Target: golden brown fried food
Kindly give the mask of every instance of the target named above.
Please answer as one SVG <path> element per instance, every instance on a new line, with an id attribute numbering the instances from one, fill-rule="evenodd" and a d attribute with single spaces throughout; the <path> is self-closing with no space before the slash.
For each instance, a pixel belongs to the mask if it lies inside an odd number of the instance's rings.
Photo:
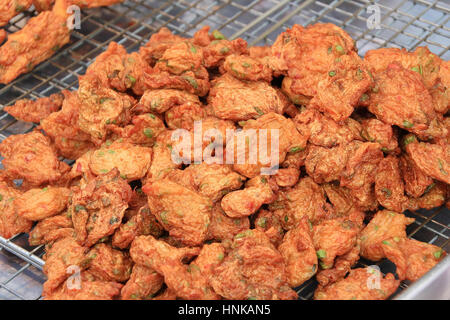
<path id="1" fill-rule="evenodd" d="M 132 271 L 132 262 L 128 254 L 128 253 L 111 248 L 110 246 L 103 243 L 99 243 L 90 250 L 87 255 L 87 259 L 88 271 L 97 279 L 105 281 L 118 282 L 124 282 L 129 279 Z"/>
<path id="2" fill-rule="evenodd" d="M 164 276 L 164 281 L 170 290 L 171 290 L 179 297 L 185 299 L 216 299 L 221 298 L 208 286 L 209 268 L 213 268 L 215 264 L 220 263 L 224 256 L 224 250 L 220 244 L 205 245 L 204 248 L 208 251 L 203 253 L 204 257 L 200 259 L 200 256 L 189 265 L 183 264 L 183 259 L 195 256 L 201 254 L 200 248 L 177 248 L 170 245 L 163 241 L 157 240 L 150 236 L 140 236 L 134 240 L 130 249 L 130 254 L 135 262 L 153 269 Z"/>
<path id="3" fill-rule="evenodd" d="M 151 164 L 152 152 L 152 148 L 137 146 L 127 142 L 122 142 L 116 141 L 111 144 L 107 143 L 100 148 L 92 152 L 90 157 L 89 168 L 96 175 L 106 173 L 115 168 L 119 169 L 120 176 L 128 181 L 137 180 L 144 177 L 149 169 Z"/>
<path id="4" fill-rule="evenodd" d="M 326 206 L 326 202 L 323 189 L 309 177 L 301 178 L 297 185 L 292 188 L 287 188 L 284 190 L 280 190 L 276 201 L 269 205 L 269 210 L 279 217 L 284 229 L 289 230 L 299 223 L 303 217 L 308 217 L 310 221 L 314 224 L 327 216 Z"/>
<path id="5" fill-rule="evenodd" d="M 295 117 L 294 121 L 297 129 L 302 135 L 308 137 L 308 142 L 315 145 L 330 148 L 339 145 L 344 145 L 354 140 L 361 140 L 360 132 L 361 130 L 361 125 L 353 119 L 347 119 L 340 123 L 336 122 L 331 118 L 314 109 L 306 109 Z"/>
<path id="6" fill-rule="evenodd" d="M 433 182 L 433 179 L 427 175 L 421 170 L 417 166 L 411 158 L 407 154 L 403 154 L 399 159 L 399 166 L 401 171 L 401 175 L 403 179 L 406 193 L 410 196 L 416 198 L 421 196 Z"/>
<path id="7" fill-rule="evenodd" d="M 360 240 L 357 240 L 355 246 L 349 251 L 343 255 L 339 256 L 335 259 L 333 267 L 328 269 L 321 269 L 317 274 L 316 278 L 320 285 L 323 287 L 336 282 L 342 279 L 351 271 L 351 267 L 355 265 L 359 259 L 360 247 Z"/>
<path id="8" fill-rule="evenodd" d="M 211 215 L 212 203 L 208 198 L 200 194 L 167 179 L 162 179 L 146 185 L 141 189 L 148 195 L 148 204 L 151 212 L 172 237 L 180 241 L 186 245 L 200 245 L 206 238 Z"/>
<path id="9" fill-rule="evenodd" d="M 73 273 L 77 271 L 70 268 L 81 270 L 85 269 L 87 266 L 85 256 L 88 248 L 79 245 L 74 238 L 68 237 L 55 242 L 51 247 L 47 246 L 45 257 L 46 262 L 43 269 L 44 274 L 47 276 L 47 281 L 44 283 L 42 295 L 45 297 L 49 296 Z"/>
<path id="10" fill-rule="evenodd" d="M 406 130 L 416 134 L 425 139 L 436 137 L 444 137 L 447 133 L 438 114 L 433 110 L 432 98 L 422 81 L 419 73 L 403 68 L 399 63 L 393 63 L 388 65 L 387 69 L 375 76 L 375 86 L 371 93 L 368 110 L 374 114 L 378 119 L 387 124 L 396 125 Z"/>
<path id="11" fill-rule="evenodd" d="M 113 5 L 114 4 L 123 2 L 123 0 L 70 0 L 71 3 L 76 5 L 82 8 L 92 8 L 96 7 Z M 55 1 L 56 0 L 32 0 L 35 7 L 37 11 L 43 11 L 50 10 L 53 5 Z"/>
<path id="12" fill-rule="evenodd" d="M 130 110 L 135 102 L 134 98 L 123 93 L 117 92 L 103 85 L 100 79 L 93 74 L 83 76 L 79 78 L 79 84 L 78 97 L 80 102 L 79 109 L 79 115 L 78 124 L 80 129 L 91 136 L 91 140 L 97 145 L 101 144 L 106 138 L 108 131 L 107 124 L 121 124 L 129 122 Z"/>
<path id="13" fill-rule="evenodd" d="M 147 177 L 143 181 L 148 183 L 156 181 L 165 177 L 168 173 L 177 168 L 181 167 L 181 163 L 175 163 L 172 159 L 173 142 L 171 138 L 173 131 L 166 130 L 159 135 L 158 136 L 155 143 L 153 147 L 153 158 Z"/>
<path id="14" fill-rule="evenodd" d="M 0 27 L 4 26 L 5 25 L 14 17 L 22 12 L 27 10 L 32 4 L 32 0 L 6 0 L 1 2 L 0 5 Z"/>
<path id="15" fill-rule="evenodd" d="M 207 240 L 218 240 L 220 241 L 228 239 L 232 239 L 235 235 L 244 231 L 250 228 L 250 222 L 248 217 L 236 218 L 231 218 L 227 216 L 219 204 L 215 204 L 213 208 L 210 222 L 207 235 Z"/>
<path id="16" fill-rule="evenodd" d="M 193 190 L 210 199 L 214 202 L 221 200 L 224 195 L 241 187 L 245 178 L 233 171 L 229 165 L 213 164 L 203 162 L 199 164 L 192 164 L 184 170 L 178 170 L 168 174 L 168 178 L 183 185 Z"/>
<path id="17" fill-rule="evenodd" d="M 448 145 L 440 145 L 421 142 L 419 143 L 411 143 L 406 146 L 407 153 L 411 158 L 415 165 L 427 175 L 431 177 L 444 182 L 450 185 L 450 149 Z"/>
<path id="18" fill-rule="evenodd" d="M 155 237 L 158 237 L 162 235 L 164 229 L 157 221 L 154 215 L 150 213 L 150 210 L 147 205 L 145 205 L 139 209 L 136 215 L 132 216 L 126 223 L 123 223 L 115 233 L 112 239 L 112 245 L 117 248 L 124 249 L 128 248 L 131 243 L 135 237 L 142 235 L 151 235 Z"/>
<path id="19" fill-rule="evenodd" d="M 136 112 L 148 112 L 163 113 L 176 106 L 180 106 L 186 104 L 200 104 L 199 98 L 195 95 L 191 93 L 185 91 L 174 89 L 157 89 L 153 90 L 146 90 L 140 99 L 139 103 L 133 111 Z"/>
<path id="20" fill-rule="evenodd" d="M 370 268 L 363 268 L 353 269 L 347 277 L 325 287 L 319 286 L 316 290 L 314 296 L 314 300 L 384 300 L 388 298 L 396 291 L 401 281 L 395 279 L 394 275 L 389 273 L 384 277 L 378 270 L 368 267 Z M 375 284 L 371 287 L 372 282 L 376 283 L 376 281 L 371 279 L 379 279 L 379 287 Z"/>
<path id="21" fill-rule="evenodd" d="M 63 103 L 64 99 L 64 95 L 60 93 L 56 93 L 44 98 L 40 98 L 34 101 L 26 99 L 22 99 L 17 101 L 13 106 L 7 106 L 3 109 L 17 119 L 22 121 L 29 122 L 40 123 L 44 119 L 48 117 L 52 113 L 58 111 L 61 107 Z"/>
<path id="22" fill-rule="evenodd" d="M 329 68 L 328 76 L 319 81 L 317 85 L 317 94 L 311 100 L 309 105 L 323 112 L 328 115 L 336 121 L 342 121 L 348 118 L 352 113 L 355 107 L 364 93 L 373 85 L 373 81 L 361 58 L 354 52 L 351 52 L 338 58 Z"/>
<path id="23" fill-rule="evenodd" d="M 5 158 L 1 161 L 5 169 L 5 174 L 11 179 L 23 179 L 25 184 L 32 187 L 55 182 L 59 180 L 63 174 L 69 171 L 70 167 L 65 163 L 58 160 L 56 152 L 50 143 L 50 139 L 38 131 L 34 131 L 26 134 L 11 135 L 0 143 L 0 154 Z"/>
<path id="24" fill-rule="evenodd" d="M 32 226 L 32 222 L 20 216 L 16 213 L 16 209 L 14 204 L 14 200 L 22 194 L 19 189 L 15 188 L 10 182 L 4 181 L 0 178 L 0 236 L 1 236 L 7 239 L 17 234 L 24 232 L 29 232 Z"/>
<path id="25" fill-rule="evenodd" d="M 144 73 L 151 72 L 151 68 L 145 60 L 137 53 L 128 54 L 123 46 L 115 42 L 111 42 L 108 47 L 107 50 L 100 54 L 89 67 L 86 72 L 86 75 L 94 75 L 99 78 L 102 84 L 107 87 L 123 92 L 131 90 L 137 95 L 142 95 L 146 89 L 144 78 Z"/>
<path id="26" fill-rule="evenodd" d="M 405 68 L 417 72 L 420 76 L 423 82 L 427 88 L 432 88 L 439 81 L 440 73 L 440 68 L 443 61 L 436 55 L 430 52 L 427 47 L 417 47 L 414 52 L 407 52 L 406 49 L 390 48 L 383 48 L 367 51 L 364 59 L 370 71 L 375 75 L 380 73 L 387 69 L 390 64 L 394 62 L 400 63 Z"/>
<path id="27" fill-rule="evenodd" d="M 275 179 L 277 185 L 281 187 L 290 187 L 294 186 L 298 182 L 300 174 L 301 173 L 299 169 L 293 167 L 289 167 L 287 168 L 282 168 L 278 170 L 278 172 L 274 175 Z"/>
<path id="28" fill-rule="evenodd" d="M 255 216 L 254 224 L 256 229 L 263 231 L 275 247 L 278 247 L 282 241 L 284 237 L 285 233 L 279 217 L 272 212 L 267 210 L 261 209 Z"/>
<path id="29" fill-rule="evenodd" d="M 116 168 L 107 173 L 99 176 L 89 182 L 79 190 L 74 192 L 72 198 L 72 202 L 68 209 L 71 214 L 77 240 L 80 244 L 84 244 L 89 247 L 96 243 L 101 239 L 112 234 L 120 226 L 124 213 L 128 206 L 132 192 L 130 187 L 125 180 L 120 177 L 120 173 Z"/>
<path id="30" fill-rule="evenodd" d="M 152 34 L 151 38 L 144 46 L 140 47 L 140 53 L 146 60 L 146 61 L 152 65 L 163 56 L 164 52 L 170 47 L 176 43 L 185 40 L 181 36 L 175 35 L 166 27 L 161 27 L 157 33 Z"/>
<path id="31" fill-rule="evenodd" d="M 63 102 L 61 110 L 53 113 L 41 121 L 41 126 L 45 132 L 53 141 L 59 155 L 69 159 L 76 159 L 95 146 L 90 140 L 90 135 L 81 130 L 78 124 L 80 101 L 77 92 L 72 92 L 64 91 L 65 98 Z"/>
<path id="32" fill-rule="evenodd" d="M 330 201 L 337 216 L 348 216 L 350 212 L 355 205 L 354 200 L 349 189 L 338 185 L 333 183 L 322 184 L 322 187 L 329 201 Z"/>
<path id="33" fill-rule="evenodd" d="M 232 54 L 228 56 L 225 60 L 223 68 L 227 72 L 236 78 L 240 80 L 253 81 L 257 81 L 261 80 L 269 82 L 272 80 L 272 70 L 268 66 L 253 58 L 249 56 L 237 55 Z"/>
<path id="34" fill-rule="evenodd" d="M 365 119 L 361 121 L 362 130 L 361 128 L 361 136 L 365 140 L 369 142 L 376 142 L 381 145 L 382 151 L 386 152 L 390 152 L 395 150 L 398 146 L 397 138 L 393 130 L 392 126 L 384 123 L 377 119 Z"/>
<path id="35" fill-rule="evenodd" d="M 132 272 L 130 278 L 124 286 L 121 291 L 121 300 L 147 300 L 152 299 L 157 292 L 161 289 L 164 282 L 164 278 L 154 270 L 150 268 L 137 264 L 133 266 Z"/>
<path id="36" fill-rule="evenodd" d="M 289 153 L 294 154 L 302 151 L 306 146 L 306 138 L 296 131 L 293 121 L 277 113 L 272 112 L 261 116 L 255 120 L 247 120 L 243 127 L 243 131 L 235 133 L 233 140 L 227 141 L 227 149 L 233 149 L 234 162 L 233 169 L 245 177 L 252 178 L 271 170 L 271 168 L 278 165 L 283 162 Z M 255 148 L 258 155 L 265 154 L 267 159 L 260 156 L 255 156 Z M 264 142 L 263 136 L 265 131 L 267 139 Z M 244 143 L 245 147 L 238 147 Z M 252 154 L 256 159 L 251 159 Z"/>
<path id="37" fill-rule="evenodd" d="M 215 269 L 210 282 L 215 292 L 227 299 L 276 299 L 284 300 L 297 298 L 297 294 L 289 286 L 287 282 L 287 277 L 285 264 L 283 258 L 263 232 L 258 230 L 248 230 L 235 236 L 233 242 L 232 249 L 219 265 Z"/>
<path id="38" fill-rule="evenodd" d="M 75 287 L 70 289 L 68 285 L 69 279 L 52 292 L 43 297 L 46 300 L 113 300 L 117 298 L 123 285 L 119 283 L 113 282 L 109 282 L 96 280 L 88 281 L 82 281 L 80 288 Z M 85 273 L 81 272 L 81 277 L 83 277 Z"/>
<path id="39" fill-rule="evenodd" d="M 31 189 L 21 195 L 14 200 L 14 204 L 18 215 L 26 219 L 34 221 L 38 221 L 58 214 L 64 210 L 69 202 L 70 190 L 66 188 L 54 187 L 49 186 L 42 189 Z"/>
<path id="40" fill-rule="evenodd" d="M 37 246 L 37 245 L 50 243 L 66 237 L 72 237 L 74 232 L 72 220 L 70 216 L 66 213 L 48 218 L 39 221 L 29 234 L 29 244 L 32 246 Z"/>
<path id="41" fill-rule="evenodd" d="M 345 169 L 342 174 L 340 181 L 340 185 L 353 190 L 357 190 L 371 184 L 375 181 L 375 174 L 378 164 L 383 158 L 383 154 L 381 150 L 380 144 L 367 142 L 365 143 L 360 143 L 355 151 L 351 154 L 349 156 Z"/>
<path id="42" fill-rule="evenodd" d="M 257 211 L 264 204 L 272 203 L 276 198 L 276 197 L 269 182 L 269 178 L 266 176 L 258 176 L 249 180 L 246 185 L 246 188 L 228 193 L 221 199 L 221 207 L 228 216 L 232 218 L 239 218 L 251 215 Z"/>
<path id="43" fill-rule="evenodd" d="M 67 0 L 57 0 L 55 5 L 52 11 L 43 12 L 36 17 L 31 18 L 23 29 L 9 35 L 7 42 L 0 47 L 0 83 L 5 84 L 9 83 L 22 74 L 31 71 L 36 65 L 50 57 L 70 40 L 70 31 L 66 25 L 66 20 L 68 16 L 66 10 L 68 6 Z"/>
<path id="44" fill-rule="evenodd" d="M 237 121 L 246 120 L 259 117 L 265 114 L 272 112 L 283 114 L 289 103 L 287 99 L 281 92 L 274 88 L 264 81 L 246 82 L 238 80 L 228 73 L 211 81 L 211 89 L 208 98 L 208 103 L 214 116 L 223 119 Z"/>
<path id="45" fill-rule="evenodd" d="M 349 155 L 354 148 L 355 144 L 351 143 L 352 144 L 337 146 L 338 147 L 328 148 L 319 146 L 309 145 L 308 152 L 305 162 L 306 173 L 317 183 L 331 182 L 332 181 L 339 180 L 345 168 Z"/>
<path id="46" fill-rule="evenodd" d="M 278 250 L 282 256 L 286 265 L 287 281 L 291 287 L 295 287 L 299 286 L 307 280 L 314 276 L 317 271 L 318 263 L 316 252 L 312 237 L 312 230 L 306 216 L 292 229 L 286 233 L 281 244 L 279 245 Z"/>
<path id="47" fill-rule="evenodd" d="M 322 269 L 328 269 L 334 266 L 335 257 L 344 255 L 354 248 L 360 228 L 357 224 L 349 220 L 343 219 L 332 219 L 323 221 L 313 227 L 313 235 L 312 235 L 314 246 L 317 252 L 317 256 L 320 260 L 320 265 Z"/>
<path id="48" fill-rule="evenodd" d="M 388 156 L 379 162 L 375 179 L 375 191 L 378 202 L 386 209 L 398 212 L 403 212 L 405 208 L 405 202 L 408 200 L 404 194 L 404 186 L 399 167 L 399 159 L 393 156 Z"/>
<path id="49" fill-rule="evenodd" d="M 194 127 L 194 121 L 201 121 L 207 114 L 205 109 L 201 105 L 197 104 L 183 104 L 185 105 L 175 106 L 165 113 L 165 121 L 169 129 L 173 129 L 182 128 L 188 130 L 192 130 Z"/>
<path id="50" fill-rule="evenodd" d="M 163 120 L 151 113 L 148 113 L 139 115 L 133 117 L 130 124 L 124 127 L 115 126 L 112 130 L 126 142 L 127 142 L 144 146 L 152 146 L 155 142 L 158 135 L 165 130 L 165 126 Z"/>
<path id="51" fill-rule="evenodd" d="M 361 242 L 361 256 L 372 261 L 377 261 L 385 257 L 382 247 L 382 241 L 395 237 L 402 238 L 406 238 L 406 226 L 414 222 L 414 218 L 409 218 L 402 214 L 387 210 L 383 210 L 376 213 L 372 220 L 369 223 L 361 232 L 360 236 Z"/>
<path id="52" fill-rule="evenodd" d="M 295 25 L 279 35 L 272 47 L 272 52 L 273 60 L 271 64 L 276 71 L 284 73 L 294 80 L 294 88 L 297 93 L 307 97 L 312 97 L 316 95 L 318 82 L 324 78 L 329 71 L 329 67 L 335 60 L 348 53 L 355 50 L 353 41 L 345 31 L 335 25 L 318 23 L 305 28 L 299 25 Z"/>
<path id="53" fill-rule="evenodd" d="M 406 279 L 412 281 L 414 281 L 420 278 L 446 256 L 446 252 L 437 246 L 412 239 L 395 237 L 383 241 L 381 245 L 384 252 L 387 258 L 397 265 L 396 271 L 400 279 L 401 280 Z"/>

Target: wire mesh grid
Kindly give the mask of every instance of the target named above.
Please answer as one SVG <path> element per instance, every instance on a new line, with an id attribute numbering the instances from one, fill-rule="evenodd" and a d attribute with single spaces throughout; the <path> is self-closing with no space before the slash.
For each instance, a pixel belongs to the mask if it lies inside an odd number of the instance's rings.
<path id="1" fill-rule="evenodd" d="M 78 76 L 84 74 L 87 67 L 113 40 L 120 43 L 130 52 L 136 50 L 149 39 L 150 35 L 165 26 L 177 34 L 191 36 L 204 25 L 208 25 L 232 39 L 242 37 L 251 45 L 272 44 L 279 33 L 294 24 L 306 25 L 318 22 L 331 22 L 345 29 L 355 40 L 360 54 L 364 55 L 367 50 L 383 47 L 399 47 L 413 50 L 419 46 L 428 46 L 431 51 L 445 60 L 450 59 L 450 2 L 426 0 L 385 0 L 375 1 L 337 0 L 306 1 L 296 0 L 239 0 L 235 1 L 209 0 L 158 1 L 150 0 L 127 0 L 122 4 L 104 8 L 87 10 L 82 13 L 81 29 L 73 31 L 70 43 L 50 59 L 42 63 L 30 73 L 20 77 L 8 85 L 0 85 L 0 141 L 10 135 L 28 132 L 33 128 L 32 124 L 18 121 L 3 111 L 3 106 L 12 104 L 19 99 L 44 97 L 64 89 L 77 90 Z M 41 299 L 41 285 L 45 280 L 42 270 L 43 264 L 43 247 L 29 247 L 26 235 L 22 234 L 7 240 L 0 237 L 0 299 Z M 422 210 L 406 213 L 417 220 L 407 228 L 408 235 L 418 240 L 436 244 L 448 252 L 450 248 L 450 213 L 445 207 L 431 210 Z M 5 27 L 8 33 L 15 32 L 24 26 L 29 18 L 38 14 L 32 9 L 17 16 Z M 312 279 L 297 289 L 300 299 L 311 299 L 316 283 Z M 369 7 L 376 4 L 380 14 L 379 28 L 369 30 L 368 22 L 373 14 Z M 394 267 L 388 260 L 377 263 L 383 272 L 392 272 Z M 372 262 L 360 260 L 360 266 L 367 266 Z M 399 290 L 406 288 L 409 284 L 403 281 Z"/>

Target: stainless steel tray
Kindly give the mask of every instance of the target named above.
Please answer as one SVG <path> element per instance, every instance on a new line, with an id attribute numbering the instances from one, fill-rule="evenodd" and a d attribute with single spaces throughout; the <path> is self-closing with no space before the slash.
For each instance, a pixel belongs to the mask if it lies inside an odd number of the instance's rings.
<path id="1" fill-rule="evenodd" d="M 251 45 L 271 44 L 279 33 L 294 24 L 308 25 L 317 22 L 331 22 L 343 28 L 356 40 L 360 54 L 364 55 L 367 50 L 382 47 L 401 47 L 412 50 L 418 46 L 426 45 L 443 59 L 450 60 L 450 4 L 448 0 L 441 1 L 423 0 L 385 0 L 375 1 L 378 7 L 370 11 L 369 6 L 374 5 L 374 1 L 348 0 L 295 1 L 279 0 L 190 0 L 174 1 L 126 0 L 123 4 L 99 9 L 86 10 L 82 14 L 81 29 L 73 32 L 70 43 L 48 61 L 44 62 L 30 73 L 22 76 L 9 85 L 0 86 L 0 141 L 12 134 L 24 133 L 32 129 L 32 125 L 17 121 L 2 110 L 3 106 L 13 104 L 17 99 L 43 97 L 64 89 L 77 90 L 77 76 L 83 74 L 90 63 L 112 41 L 119 42 L 131 52 L 147 41 L 151 34 L 164 26 L 181 35 L 192 36 L 200 27 L 207 25 L 219 30 L 229 38 L 243 37 Z M 42 270 L 43 247 L 28 247 L 26 235 L 22 234 L 7 240 L 0 237 L 0 299 L 40 299 L 41 285 L 45 280 Z M 408 235 L 415 239 L 435 244 L 450 252 L 450 211 L 444 208 L 438 208 L 428 211 L 406 212 L 417 221 L 407 228 Z M 421 279 L 412 285 L 406 282 L 401 283 L 396 299 L 450 299 L 450 258 L 447 258 Z M 31 9 L 15 17 L 6 28 L 8 32 L 18 31 L 35 12 Z M 312 280 L 297 289 L 300 299 L 311 299 L 316 283 Z M 369 29 L 367 22 L 379 8 L 380 15 L 380 29 Z M 390 272 L 395 267 L 388 261 L 382 261 L 378 264 L 383 272 Z M 361 260 L 359 265 L 364 266 L 373 263 Z"/>

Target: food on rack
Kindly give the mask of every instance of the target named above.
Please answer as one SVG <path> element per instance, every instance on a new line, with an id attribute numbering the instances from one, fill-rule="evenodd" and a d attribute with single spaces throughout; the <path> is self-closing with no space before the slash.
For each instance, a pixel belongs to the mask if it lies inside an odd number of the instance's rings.
<path id="1" fill-rule="evenodd" d="M 0 47 L 0 84 L 6 84 L 12 81 L 20 75 L 31 71 L 35 66 L 44 61 L 53 55 L 63 46 L 69 42 L 70 38 L 70 31 L 66 25 L 66 21 L 68 16 L 66 0 L 57 0 L 57 1 L 52 11 L 46 11 L 41 13 L 37 16 L 30 19 L 24 28 L 12 34 L 9 34 L 7 42 Z"/>
<path id="2" fill-rule="evenodd" d="M 14 17 L 20 13 L 28 9 L 32 4 L 33 0 L 4 0 L 0 5 L 0 27 L 4 26 Z M 0 43 L 2 42 L 1 40 Z"/>
<path id="3" fill-rule="evenodd" d="M 369 267 L 367 268 L 359 268 L 351 270 L 347 277 L 325 287 L 320 286 L 316 289 L 314 297 L 317 300 L 382 300 L 386 299 L 396 291 L 399 285 L 400 281 L 395 279 L 394 275 L 390 273 L 383 277 L 383 275 L 379 270 Z"/>
<path id="4" fill-rule="evenodd" d="M 78 6 L 81 8 L 91 8 L 103 6 L 107 6 L 123 2 L 123 0 L 70 0 L 70 3 Z M 55 2 L 55 0 L 32 0 L 33 4 L 38 11 L 43 11 L 50 10 Z"/>
<path id="5" fill-rule="evenodd" d="M 228 40 L 219 32 L 204 27 L 190 39 L 173 34 L 164 27 L 139 51 L 130 54 L 120 45 L 112 42 L 79 79 L 79 89 L 32 101 L 23 99 L 5 110 L 20 120 L 40 123 L 40 127 L 27 134 L 10 136 L 0 144 L 4 170 L 0 170 L 0 236 L 7 237 L 28 231 L 30 245 L 46 244 L 44 299 L 297 299 L 294 289 L 315 277 L 319 284 L 314 299 L 388 299 L 397 289 L 402 280 L 416 281 L 447 255 L 440 247 L 408 238 L 406 227 L 415 221 L 402 211 L 435 208 L 449 202 L 450 170 L 448 100 L 448 64 L 422 47 L 411 53 L 395 49 L 371 50 L 364 60 L 357 55 L 352 39 L 342 30 L 328 23 L 305 27 L 295 26 L 280 35 L 273 46 L 247 48 L 244 39 Z M 382 275 L 376 268 L 360 268 L 359 257 L 374 261 L 389 260 L 396 265 L 395 274 Z M 250 160 L 253 146 L 257 154 L 266 152 L 267 158 Z M 71 169 L 60 157 L 76 160 Z M 228 147 L 233 153 L 222 152 L 216 147 Z M 267 132 L 267 146 L 260 136 Z M 279 142 L 273 153 L 268 151 Z M 20 187 L 13 183 L 22 179 Z"/>
<path id="6" fill-rule="evenodd" d="M 0 6 L 0 27 L 6 25 L 11 18 L 26 10 L 33 4 L 40 13 L 39 15 L 30 19 L 22 29 L 14 33 L 8 35 L 8 40 L 5 44 L 1 45 L 6 35 L 6 31 L 0 30 L 0 84 L 8 84 L 22 74 L 29 72 L 40 63 L 52 56 L 62 47 L 70 41 L 70 30 L 67 26 L 67 21 L 73 12 L 70 10 L 72 5 L 76 5 L 80 8 L 91 8 L 111 5 L 123 2 L 123 0 L 4 0 Z M 134 63 L 131 57 L 125 61 L 125 68 L 133 68 Z M 146 66 L 141 63 L 137 68 Z M 34 120 L 25 120 L 35 122 Z"/>
<path id="7" fill-rule="evenodd" d="M 2 163 L 5 169 L 4 173 L 10 180 L 19 179 L 23 179 L 22 186 L 26 188 L 33 187 L 39 187 L 46 184 L 58 182 L 70 169 L 68 165 L 58 159 L 55 149 L 51 143 L 51 140 L 40 132 L 36 130 L 26 134 L 11 135 L 0 143 L 0 154 L 3 158 Z"/>
<path id="8" fill-rule="evenodd" d="M 53 94 L 48 97 L 40 98 L 36 100 L 23 99 L 19 100 L 12 106 L 6 106 L 3 110 L 7 112 L 12 116 L 21 121 L 39 123 L 46 118 L 51 114 L 59 110 L 62 106 L 64 99 L 64 91 L 63 94 L 59 93 Z"/>

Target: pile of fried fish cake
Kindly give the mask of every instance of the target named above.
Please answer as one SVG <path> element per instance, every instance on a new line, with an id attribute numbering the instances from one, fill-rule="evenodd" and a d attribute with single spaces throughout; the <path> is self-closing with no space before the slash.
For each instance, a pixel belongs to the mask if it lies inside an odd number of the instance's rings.
<path id="1" fill-rule="evenodd" d="M 316 24 L 305 27 L 296 25 L 280 34 L 272 46 L 249 47 L 243 39 L 229 40 L 221 33 L 206 26 L 189 39 L 161 27 L 138 52 L 128 53 L 121 44 L 112 42 L 79 79 L 79 88 L 32 101 L 23 99 L 3 109 L 19 120 L 39 124 L 33 132 L 9 136 L 0 145 L 3 168 L 0 172 L 0 235 L 7 238 L 19 233 L 29 233 L 30 246 L 46 245 L 43 296 L 48 299 L 298 299 L 295 289 L 313 277 L 318 281 L 314 299 L 388 299 L 403 280 L 416 281 L 447 255 L 443 248 L 409 238 L 405 229 L 415 221 L 401 212 L 450 206 L 450 118 L 446 116 L 449 107 L 450 65 L 422 46 L 412 52 L 394 48 L 371 50 L 361 59 L 349 34 L 333 24 Z M 201 134 L 213 128 L 221 134 L 221 140 L 205 134 L 197 149 L 233 144 L 240 132 L 278 130 L 277 169 L 269 174 L 262 174 L 271 164 L 265 161 L 234 161 L 233 156 L 225 161 L 195 161 L 189 152 L 183 153 L 184 162 L 174 161 L 173 153 L 178 141 L 172 137 L 181 128 L 192 140 L 201 120 Z M 360 257 L 375 262 L 388 258 L 396 267 L 395 273 L 383 274 L 376 268 L 357 267 Z M 263 138 L 248 144 L 241 150 L 248 157 L 251 145 L 264 149 Z M 63 159 L 75 161 L 71 167 Z"/>

